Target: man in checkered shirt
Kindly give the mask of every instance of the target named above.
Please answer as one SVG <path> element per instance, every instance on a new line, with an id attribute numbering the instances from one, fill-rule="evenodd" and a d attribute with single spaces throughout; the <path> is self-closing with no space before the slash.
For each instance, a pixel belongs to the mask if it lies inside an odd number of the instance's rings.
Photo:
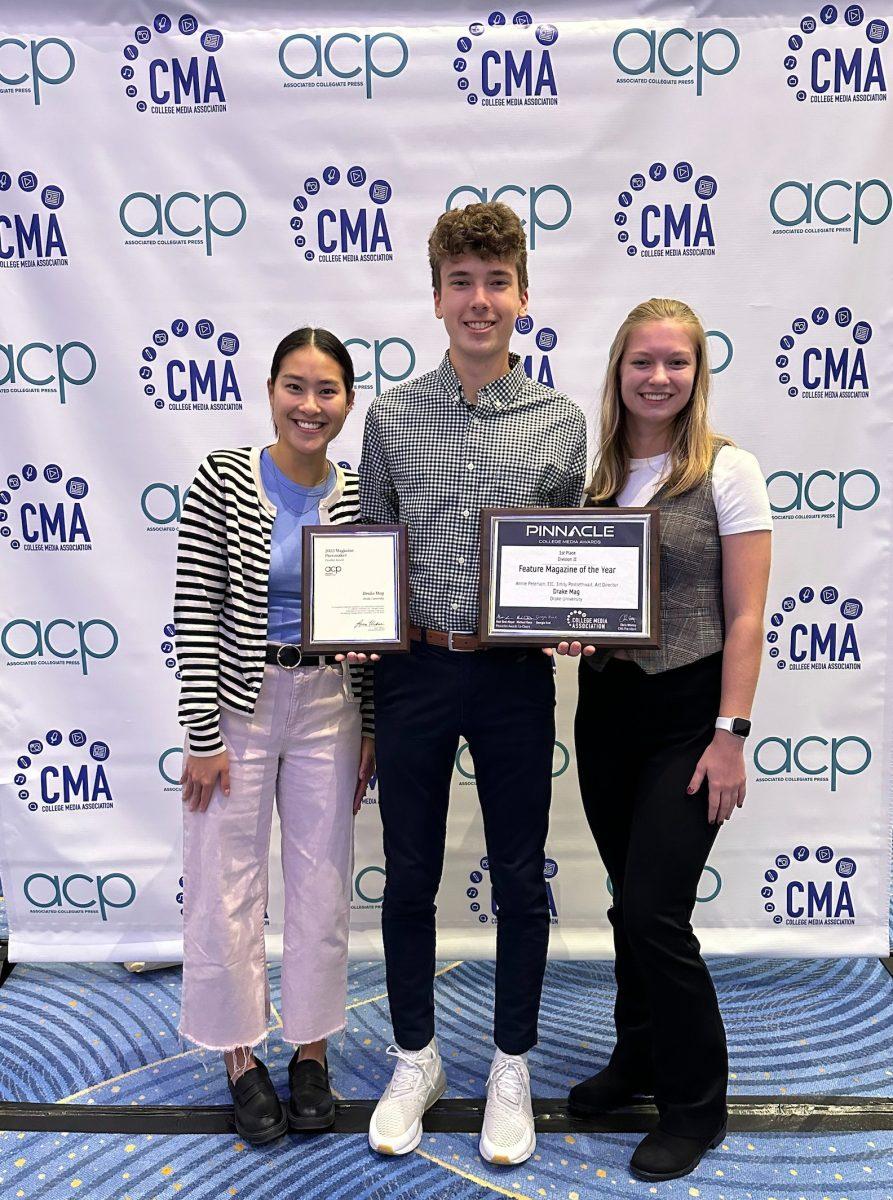
<path id="1" fill-rule="evenodd" d="M 496 1045 L 479 1150 L 491 1162 L 522 1163 L 536 1147 L 525 1053 L 534 1045 L 549 933 L 549 914 L 543 873 L 555 738 L 552 661 L 538 648 L 481 648 L 477 638 L 479 607 L 479 515 L 484 507 L 578 507 L 587 463 L 584 415 L 570 399 L 528 378 L 509 344 L 516 320 L 527 308 L 527 259 L 523 227 L 513 211 L 501 203 L 475 204 L 441 215 L 429 240 L 435 315 L 444 322 L 450 346 L 437 369 L 379 395 L 368 411 L 360 469 L 361 514 L 366 522 L 406 524 L 409 544 L 411 654 L 385 657 L 375 668 L 376 746 L 386 869 L 382 921 L 396 1064 L 393 1077 L 371 1118 L 369 1144 L 381 1153 L 406 1154 L 420 1143 L 422 1114 L 447 1086 L 434 1036 L 435 900 L 442 872 L 450 784 L 458 740 L 466 738 L 474 762 L 494 900 L 498 908 L 494 1038 Z"/>

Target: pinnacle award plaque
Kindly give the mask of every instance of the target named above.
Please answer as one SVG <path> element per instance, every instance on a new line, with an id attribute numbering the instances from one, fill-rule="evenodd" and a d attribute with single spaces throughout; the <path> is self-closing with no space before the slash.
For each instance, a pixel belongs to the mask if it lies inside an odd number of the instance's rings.
<path id="1" fill-rule="evenodd" d="M 408 556 L 406 526 L 346 524 L 304 527 L 302 551 L 302 623 L 301 644 L 303 651 L 324 654 L 352 651 L 383 653 L 409 650 L 408 595 Z"/>
<path id="2" fill-rule="evenodd" d="M 634 508 L 605 507 L 568 509 L 484 509 L 481 514 L 481 582 L 480 641 L 487 645 L 528 645 L 553 646 L 565 640 L 600 646 L 655 646 L 659 644 L 659 511 L 656 507 Z"/>

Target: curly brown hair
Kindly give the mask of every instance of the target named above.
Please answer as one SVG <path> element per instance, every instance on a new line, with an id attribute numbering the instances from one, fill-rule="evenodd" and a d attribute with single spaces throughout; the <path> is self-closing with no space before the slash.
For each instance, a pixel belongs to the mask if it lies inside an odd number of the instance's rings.
<path id="1" fill-rule="evenodd" d="M 520 293 L 524 293 L 528 287 L 527 256 L 525 233 L 520 219 L 510 207 L 500 202 L 472 204 L 443 213 L 439 218 L 429 238 L 428 249 L 434 290 L 439 292 L 441 288 L 440 268 L 445 260 L 473 254 L 486 261 L 494 259 L 513 262 L 516 267 Z"/>

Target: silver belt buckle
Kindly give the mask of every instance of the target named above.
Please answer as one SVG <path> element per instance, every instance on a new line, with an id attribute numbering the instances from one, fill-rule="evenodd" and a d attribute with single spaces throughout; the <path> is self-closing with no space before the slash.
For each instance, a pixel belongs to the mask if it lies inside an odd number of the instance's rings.
<path id="1" fill-rule="evenodd" d="M 300 666 L 303 657 L 302 648 L 285 645 L 280 645 L 277 650 L 276 657 L 276 663 L 280 668 L 288 670 L 293 670 Z M 283 650 L 297 650 L 297 661 L 292 664 L 287 663 L 282 661 L 281 656 Z"/>
<path id="2" fill-rule="evenodd" d="M 472 648 L 462 648 L 455 646 L 453 642 L 454 636 L 474 636 L 467 633 L 463 633 L 459 631 L 448 631 L 448 650 L 456 652 L 465 652 L 470 653 L 474 652 Z"/>

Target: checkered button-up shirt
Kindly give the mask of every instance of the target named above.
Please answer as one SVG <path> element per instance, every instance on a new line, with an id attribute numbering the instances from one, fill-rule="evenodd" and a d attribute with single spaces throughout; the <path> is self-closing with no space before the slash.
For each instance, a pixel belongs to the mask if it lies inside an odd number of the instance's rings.
<path id="1" fill-rule="evenodd" d="M 392 388 L 374 400 L 367 414 L 360 470 L 360 507 L 363 520 L 374 523 L 404 523 L 408 530 L 411 623 L 441 631 L 476 632 L 479 624 L 480 511 L 488 507 L 576 507 L 580 504 L 586 468 L 586 426 L 582 411 L 567 397 L 528 378 L 517 355 L 511 354 L 509 372 L 480 391 L 475 405 L 467 403 L 447 353 L 437 369 Z"/>

